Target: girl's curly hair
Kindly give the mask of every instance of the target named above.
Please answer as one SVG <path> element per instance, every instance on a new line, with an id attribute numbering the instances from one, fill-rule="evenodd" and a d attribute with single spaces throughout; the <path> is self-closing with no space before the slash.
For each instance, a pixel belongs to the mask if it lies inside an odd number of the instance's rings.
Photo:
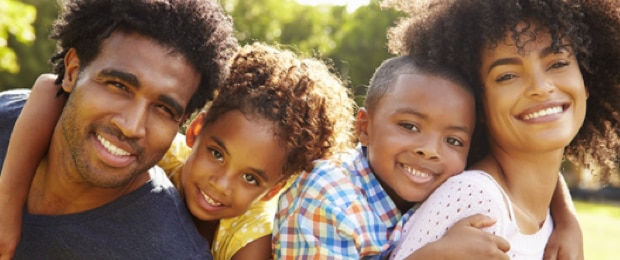
<path id="1" fill-rule="evenodd" d="M 239 110 L 247 117 L 257 117 L 272 121 L 275 126 L 274 133 L 285 147 L 287 154 L 283 172 L 288 175 L 304 170 L 308 171 L 313 168 L 312 162 L 352 147 L 353 143 L 352 130 L 354 103 L 348 90 L 337 77 L 332 74 L 324 63 L 315 59 L 301 59 L 291 52 L 257 43 L 242 47 L 231 63 L 229 77 L 217 91 L 214 101 L 209 105 L 204 125 L 212 123 L 229 111 Z"/>
<path id="2" fill-rule="evenodd" d="M 102 42 L 114 32 L 135 33 L 145 36 L 166 47 L 172 52 L 181 54 L 201 75 L 199 86 L 189 103 L 185 112 L 189 114 L 203 107 L 207 101 L 212 99 L 214 91 L 226 77 L 228 61 L 238 48 L 237 41 L 233 34 L 232 19 L 226 15 L 216 0 L 69 0 L 64 2 L 61 14 L 55 23 L 50 38 L 57 40 L 57 49 L 50 59 L 54 73 L 58 75 L 56 84 L 61 84 L 65 71 L 64 58 L 69 49 L 75 48 L 82 67 L 88 66 L 99 54 Z"/>
<path id="3" fill-rule="evenodd" d="M 620 1 L 614 0 L 446 0 L 422 1 L 386 0 L 382 4 L 408 13 L 411 17 L 401 20 L 388 34 L 390 48 L 392 52 L 412 55 L 418 62 L 453 67 L 461 71 L 478 95 L 478 102 L 483 89 L 479 74 L 481 63 L 481 54 L 485 47 L 494 48 L 505 38 L 506 32 L 510 32 L 518 48 L 523 52 L 523 47 L 531 37 L 523 30 L 518 30 L 517 24 L 524 22 L 536 27 L 532 29 L 550 33 L 553 48 L 559 48 L 568 43 L 578 61 L 589 94 L 585 121 L 579 132 L 566 149 L 565 154 L 569 160 L 589 167 L 588 160 L 595 160 L 608 169 L 617 163 L 620 147 Z M 479 159 L 488 153 L 488 145 L 483 138 L 479 138 L 480 143 L 472 147 L 470 162 Z M 479 132 L 478 137 L 485 136 L 484 132 Z M 479 125 L 476 130 L 485 130 Z M 484 115 L 479 110 L 478 117 Z"/>

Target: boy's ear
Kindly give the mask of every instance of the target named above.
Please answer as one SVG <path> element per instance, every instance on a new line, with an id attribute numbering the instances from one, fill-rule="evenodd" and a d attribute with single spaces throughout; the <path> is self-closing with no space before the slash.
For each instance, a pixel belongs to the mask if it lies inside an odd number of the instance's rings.
<path id="1" fill-rule="evenodd" d="M 71 48 L 67 53 L 64 58 L 65 70 L 62 85 L 64 92 L 69 93 L 71 92 L 76 83 L 78 74 L 80 70 L 80 61 L 78 56 L 74 48 Z"/>
<path id="2" fill-rule="evenodd" d="M 270 200 L 271 199 L 286 185 L 288 178 L 284 178 L 278 182 L 270 189 L 265 193 L 261 199 L 261 200 L 266 201 Z"/>
<path id="3" fill-rule="evenodd" d="M 191 148 L 199 134 L 200 134 L 205 120 L 206 112 L 203 111 L 199 113 L 195 119 L 193 119 L 188 128 L 185 135 L 186 137 L 186 142 L 187 146 Z"/>
<path id="4" fill-rule="evenodd" d="M 358 111 L 356 118 L 355 125 L 355 131 L 358 138 L 362 146 L 367 146 L 368 144 L 368 124 L 369 116 L 368 112 L 365 108 L 361 107 Z"/>

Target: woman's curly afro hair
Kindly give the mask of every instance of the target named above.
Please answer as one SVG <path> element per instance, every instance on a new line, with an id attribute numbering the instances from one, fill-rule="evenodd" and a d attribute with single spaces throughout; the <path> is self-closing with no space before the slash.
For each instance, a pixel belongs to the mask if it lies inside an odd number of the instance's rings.
<path id="1" fill-rule="evenodd" d="M 410 17 L 402 20 L 388 34 L 391 51 L 398 53 L 410 54 L 419 62 L 425 62 L 454 67 L 461 71 L 469 83 L 475 88 L 478 95 L 482 95 L 482 84 L 478 75 L 483 48 L 493 48 L 505 38 L 506 32 L 511 32 L 511 36 L 521 50 L 527 40 L 532 38 L 521 37 L 525 32 L 519 31 L 517 25 L 523 21 L 551 33 L 552 47 L 558 48 L 568 43 L 578 61 L 589 94 L 585 121 L 577 135 L 566 149 L 565 155 L 572 161 L 588 167 L 588 160 L 595 160 L 600 164 L 609 168 L 617 163 L 620 146 L 620 1 L 614 0 L 458 0 L 412 1 L 387 0 L 382 3 L 408 13 Z M 483 143 L 471 148 L 482 148 L 477 151 L 471 150 L 472 162 L 488 153 L 488 144 Z"/>

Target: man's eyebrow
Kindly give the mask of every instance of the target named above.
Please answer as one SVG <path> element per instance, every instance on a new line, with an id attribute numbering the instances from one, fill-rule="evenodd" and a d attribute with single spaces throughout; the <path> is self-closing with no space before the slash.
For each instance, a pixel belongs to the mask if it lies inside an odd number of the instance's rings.
<path id="1" fill-rule="evenodd" d="M 125 72 L 112 69 L 103 69 L 98 75 L 104 77 L 109 77 L 118 79 L 126 83 L 131 87 L 138 89 L 142 88 L 140 82 L 136 76 L 130 73 Z M 170 107 L 175 117 L 179 117 L 184 114 L 184 107 L 177 101 L 173 98 L 167 95 L 160 95 L 157 100 L 163 103 Z"/>
<path id="2" fill-rule="evenodd" d="M 120 71 L 112 69 L 103 69 L 99 74 L 99 76 L 117 78 L 138 89 L 140 88 L 140 82 L 135 75 L 134 75 L 130 73 Z"/>
<path id="3" fill-rule="evenodd" d="M 226 147 L 226 145 L 218 138 L 214 136 L 209 137 L 215 142 L 217 143 L 219 147 L 221 147 L 225 154 L 229 156 L 230 156 L 230 154 Z M 262 170 L 250 167 L 250 169 L 256 173 L 260 176 L 266 181 L 268 182 L 269 180 L 267 177 L 266 173 Z"/>

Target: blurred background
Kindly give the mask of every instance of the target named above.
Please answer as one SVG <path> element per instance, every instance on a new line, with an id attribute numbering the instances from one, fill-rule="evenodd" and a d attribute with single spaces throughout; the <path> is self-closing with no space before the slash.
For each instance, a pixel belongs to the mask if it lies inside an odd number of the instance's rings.
<path id="1" fill-rule="evenodd" d="M 241 44 L 257 41 L 273 44 L 300 54 L 321 59 L 332 65 L 333 72 L 339 75 L 344 80 L 354 96 L 358 105 L 362 105 L 367 84 L 375 69 L 384 60 L 392 56 L 386 49 L 386 29 L 391 26 L 403 15 L 392 10 L 381 10 L 377 0 L 219 0 L 223 7 L 233 18 L 238 38 Z M 39 74 L 51 72 L 48 60 L 56 44 L 48 38 L 51 26 L 58 13 L 58 7 L 62 0 L 0 0 L 0 91 L 15 88 L 30 88 Z M 619 241 L 620 229 L 620 184 L 618 168 L 610 170 L 616 173 L 602 185 L 599 178 L 602 169 L 593 165 L 588 169 L 582 169 L 569 163 L 564 163 L 561 171 L 570 187 L 584 233 L 585 259 L 619 259 L 615 249 Z"/>

